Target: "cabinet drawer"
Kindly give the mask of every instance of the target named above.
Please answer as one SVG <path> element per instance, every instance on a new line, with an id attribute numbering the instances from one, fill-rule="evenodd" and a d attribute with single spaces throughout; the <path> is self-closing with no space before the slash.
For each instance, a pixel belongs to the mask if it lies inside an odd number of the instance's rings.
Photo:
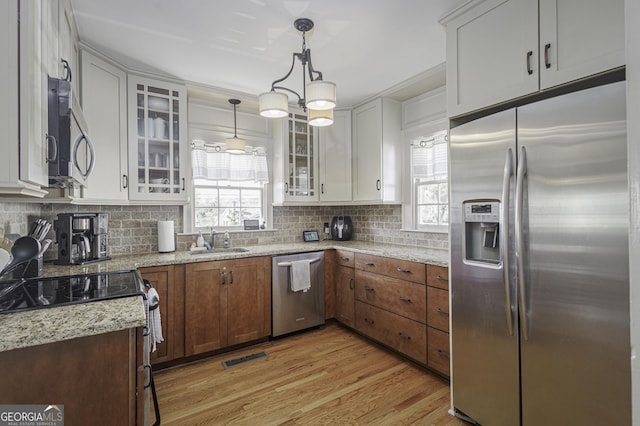
<path id="1" fill-rule="evenodd" d="M 449 330 L 449 310 L 448 291 L 431 287 L 427 287 L 427 322 L 429 326 L 434 327 L 443 331 L 448 332 Z"/>
<path id="2" fill-rule="evenodd" d="M 428 328 L 428 367 L 439 372 L 449 377 L 450 360 L 449 343 L 449 334 L 439 330 L 429 327 Z"/>
<path id="3" fill-rule="evenodd" d="M 336 251 L 337 261 L 339 265 L 353 268 L 355 265 L 355 253 L 349 251 L 337 249 Z"/>
<path id="4" fill-rule="evenodd" d="M 356 299 L 422 323 L 426 323 L 426 305 L 427 299 L 426 286 L 406 281 L 396 279 L 360 270 L 355 270 L 355 277 L 356 287 L 355 294 Z"/>
<path id="5" fill-rule="evenodd" d="M 443 289 L 447 291 L 449 287 L 448 272 L 448 268 L 444 267 L 431 265 L 426 265 L 426 281 L 427 285 Z"/>
<path id="6" fill-rule="evenodd" d="M 358 253 L 355 254 L 355 265 L 356 269 L 372 272 L 396 278 L 423 284 L 427 283 L 426 282 L 425 265 L 421 263 L 381 257 L 377 256 Z"/>
<path id="7" fill-rule="evenodd" d="M 356 301 L 356 329 L 375 340 L 376 340 L 426 365 L 427 361 L 426 341 L 427 335 L 426 325 L 417 322 L 367 304 L 360 301 Z"/>

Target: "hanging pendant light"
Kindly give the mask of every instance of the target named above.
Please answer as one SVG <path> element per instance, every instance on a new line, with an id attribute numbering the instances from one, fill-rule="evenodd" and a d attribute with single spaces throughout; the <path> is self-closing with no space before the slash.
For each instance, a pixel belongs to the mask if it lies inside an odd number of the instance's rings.
<path id="1" fill-rule="evenodd" d="M 228 102 L 233 105 L 234 115 L 234 137 L 226 139 L 226 147 L 225 151 L 229 153 L 235 154 L 239 154 L 246 153 L 246 141 L 237 137 L 236 111 L 236 106 L 242 102 L 237 99 L 229 99 Z"/>
<path id="2" fill-rule="evenodd" d="M 333 110 L 331 109 L 322 110 L 308 109 L 307 111 L 308 115 L 307 117 L 307 121 L 309 125 L 318 127 L 327 126 L 333 124 Z"/>
<path id="3" fill-rule="evenodd" d="M 261 116 L 272 118 L 285 117 L 288 113 L 288 95 L 282 91 L 294 94 L 298 97 L 298 105 L 306 112 L 309 108 L 309 125 L 316 126 L 325 126 L 333 123 L 333 109 L 336 105 L 336 84 L 323 80 L 322 73 L 314 69 L 311 59 L 311 51 L 306 46 L 306 32 L 314 27 L 313 21 L 306 18 L 299 18 L 294 21 L 294 27 L 302 33 L 302 52 L 293 54 L 293 60 L 290 69 L 286 75 L 272 83 L 271 91 L 259 94 L 259 112 Z M 290 77 L 296 62 L 296 57 L 302 64 L 303 85 L 302 96 L 295 91 L 278 84 Z M 331 111 L 330 118 L 328 113 L 320 114 L 320 111 Z M 306 84 L 307 73 L 310 81 Z M 311 120 L 312 115 L 317 119 Z"/>

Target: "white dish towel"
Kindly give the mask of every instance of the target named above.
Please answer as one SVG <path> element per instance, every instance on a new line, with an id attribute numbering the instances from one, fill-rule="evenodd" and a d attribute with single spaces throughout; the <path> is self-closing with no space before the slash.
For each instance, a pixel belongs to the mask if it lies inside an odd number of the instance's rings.
<path id="1" fill-rule="evenodd" d="M 145 301 L 145 306 L 147 321 L 149 343 L 150 352 L 155 352 L 157 348 L 156 345 L 164 341 L 162 333 L 162 329 L 159 304 L 159 296 L 157 292 L 154 288 L 150 288 L 147 293 L 147 298 Z M 149 306 L 159 306 L 153 310 L 149 310 Z"/>
<path id="2" fill-rule="evenodd" d="M 292 261 L 290 268 L 290 283 L 291 291 L 296 292 L 302 291 L 303 292 L 307 292 L 311 288 L 310 267 L 310 260 L 306 259 L 304 260 Z"/>

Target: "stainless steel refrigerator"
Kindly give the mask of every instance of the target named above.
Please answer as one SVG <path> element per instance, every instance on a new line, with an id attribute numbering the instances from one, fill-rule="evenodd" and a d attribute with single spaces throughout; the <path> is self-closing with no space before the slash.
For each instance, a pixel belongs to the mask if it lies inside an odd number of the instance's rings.
<path id="1" fill-rule="evenodd" d="M 559 96 L 498 113 L 450 129 L 451 255 L 450 273 L 452 344 L 452 401 L 455 411 L 483 425 L 631 425 L 631 389 L 629 311 L 628 199 L 627 170 L 625 82 L 617 82 Z"/>

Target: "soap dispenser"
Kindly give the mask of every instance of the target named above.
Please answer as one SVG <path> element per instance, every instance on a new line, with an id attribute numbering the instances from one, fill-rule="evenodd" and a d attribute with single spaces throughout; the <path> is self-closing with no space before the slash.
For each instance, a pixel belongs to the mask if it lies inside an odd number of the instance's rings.
<path id="1" fill-rule="evenodd" d="M 196 241 L 196 246 L 199 247 L 204 247 L 204 238 L 201 231 L 199 234 Z"/>
<path id="2" fill-rule="evenodd" d="M 231 244 L 231 242 L 230 237 L 228 232 L 225 232 L 224 236 L 223 237 L 223 248 L 230 248 Z"/>

